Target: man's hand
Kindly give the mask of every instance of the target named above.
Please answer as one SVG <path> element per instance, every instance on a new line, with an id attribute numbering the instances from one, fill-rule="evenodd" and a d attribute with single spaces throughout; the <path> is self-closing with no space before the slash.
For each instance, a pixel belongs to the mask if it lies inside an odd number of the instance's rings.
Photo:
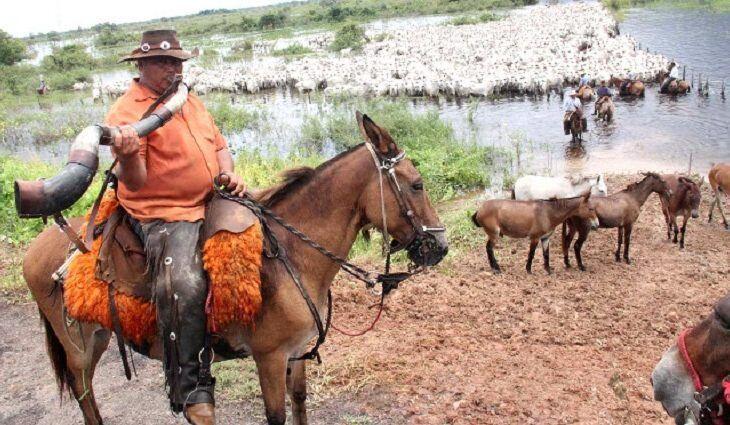
<path id="1" fill-rule="evenodd" d="M 119 129 L 114 138 L 113 144 L 111 148 L 114 155 L 118 158 L 122 164 L 131 158 L 135 158 L 139 154 L 140 144 L 139 137 L 135 129 L 129 125 L 125 125 L 117 128 Z"/>
<path id="2" fill-rule="evenodd" d="M 228 177 L 228 183 L 225 188 L 234 195 L 239 196 L 245 193 L 247 188 L 242 178 L 231 171 L 225 171 L 220 173 Z"/>

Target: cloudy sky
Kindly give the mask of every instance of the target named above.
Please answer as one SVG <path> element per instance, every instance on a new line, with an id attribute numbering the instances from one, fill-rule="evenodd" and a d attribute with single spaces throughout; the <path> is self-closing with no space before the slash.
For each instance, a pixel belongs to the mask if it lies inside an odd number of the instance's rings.
<path id="1" fill-rule="evenodd" d="M 24 37 L 32 33 L 70 30 L 79 27 L 89 27 L 95 24 L 105 22 L 120 23 L 140 21 L 163 17 L 170 17 L 195 13 L 201 10 L 222 8 L 233 9 L 266 5 L 283 2 L 280 0 L 126 0 L 118 2 L 106 0 L 5 0 L 0 15 L 0 28 L 16 37 Z M 111 4 L 119 5 L 124 7 L 112 7 Z"/>

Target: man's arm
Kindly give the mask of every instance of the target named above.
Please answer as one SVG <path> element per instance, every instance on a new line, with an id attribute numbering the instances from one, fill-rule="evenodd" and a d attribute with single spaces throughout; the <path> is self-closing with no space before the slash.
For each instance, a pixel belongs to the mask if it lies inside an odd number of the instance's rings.
<path id="1" fill-rule="evenodd" d="M 229 182 L 226 187 L 235 195 L 240 195 L 246 192 L 246 186 L 241 177 L 235 174 L 234 169 L 234 162 L 230 151 L 226 148 L 218 150 L 216 153 L 221 174 L 226 174 L 229 178 Z"/>
<path id="2" fill-rule="evenodd" d="M 115 169 L 115 173 L 119 181 L 125 185 L 127 189 L 133 192 L 140 190 L 144 185 L 146 181 L 147 175 L 146 165 L 143 157 L 139 154 L 140 148 L 140 143 L 138 135 L 135 129 L 128 125 L 120 126 L 119 131 L 114 138 L 114 142 L 111 148 L 113 154 L 119 161 Z"/>

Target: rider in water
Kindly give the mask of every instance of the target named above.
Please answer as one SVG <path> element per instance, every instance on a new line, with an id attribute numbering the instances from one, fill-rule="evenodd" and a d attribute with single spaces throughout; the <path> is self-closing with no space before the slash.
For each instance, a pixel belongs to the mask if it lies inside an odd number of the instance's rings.
<path id="1" fill-rule="evenodd" d="M 606 80 L 602 80 L 600 86 L 597 91 L 598 100 L 596 101 L 593 115 L 596 115 L 599 108 L 601 104 L 612 96 L 612 92 L 608 86 L 607 88 L 607 84 Z"/>
<path id="2" fill-rule="evenodd" d="M 660 93 L 666 93 L 669 85 L 673 81 L 678 80 L 678 69 L 675 62 L 673 61 L 669 64 L 668 69 L 669 74 L 667 78 L 663 81 L 660 89 Z"/>
<path id="3" fill-rule="evenodd" d="M 576 113 L 579 119 L 583 120 L 582 104 L 577 95 L 576 91 L 572 89 L 568 89 L 565 93 L 563 105 L 565 112 L 563 121 L 564 129 L 565 134 L 569 136 L 571 127 L 570 122 L 571 114 Z"/>
<path id="4" fill-rule="evenodd" d="M 636 75 L 633 72 L 629 71 L 627 73 L 627 77 L 622 83 L 620 87 L 620 93 L 625 94 L 623 93 L 627 93 L 630 90 L 631 86 L 636 79 Z"/>

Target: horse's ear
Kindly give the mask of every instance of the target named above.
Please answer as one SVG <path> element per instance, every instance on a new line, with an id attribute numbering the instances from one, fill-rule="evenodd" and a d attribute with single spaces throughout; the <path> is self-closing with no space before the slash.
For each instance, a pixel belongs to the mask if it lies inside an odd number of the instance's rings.
<path id="1" fill-rule="evenodd" d="M 359 111 L 356 111 L 356 117 L 361 133 L 367 142 L 372 144 L 376 148 L 378 152 L 384 155 L 393 155 L 397 154 L 397 148 L 388 132 L 380 127 L 371 119 L 365 114 L 363 114 Z"/>

